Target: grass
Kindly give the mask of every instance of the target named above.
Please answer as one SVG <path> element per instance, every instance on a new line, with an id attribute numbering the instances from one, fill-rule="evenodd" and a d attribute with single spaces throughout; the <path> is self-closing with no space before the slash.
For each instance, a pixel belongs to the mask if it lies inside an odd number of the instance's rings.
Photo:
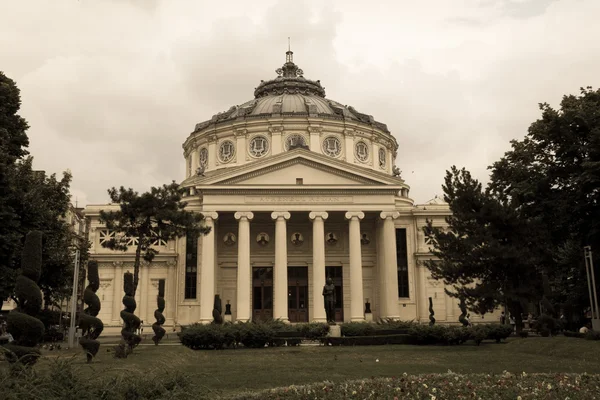
<path id="1" fill-rule="evenodd" d="M 458 373 L 486 373 L 499 374 L 505 371 L 516 373 L 600 373 L 600 341 L 591 341 L 562 337 L 543 338 L 535 337 L 525 339 L 511 338 L 506 344 L 485 343 L 478 347 L 469 343 L 458 346 L 407 346 L 323 347 L 319 346 L 211 351 L 194 351 L 180 345 L 140 346 L 125 360 L 114 359 L 108 346 L 103 346 L 93 363 L 87 365 L 82 351 L 43 352 L 45 357 L 35 366 L 36 370 L 50 369 L 55 364 L 55 359 L 73 357 L 77 373 L 90 379 L 119 376 L 127 371 L 134 371 L 145 376 L 159 375 L 165 371 L 175 371 L 188 374 L 214 395 L 224 395 L 246 390 L 256 390 L 282 386 L 306 384 L 326 380 L 336 382 L 349 379 L 401 376 L 405 372 L 409 374 L 443 373 L 449 370 Z M 0 368 L 6 368 L 5 363 L 1 363 Z"/>

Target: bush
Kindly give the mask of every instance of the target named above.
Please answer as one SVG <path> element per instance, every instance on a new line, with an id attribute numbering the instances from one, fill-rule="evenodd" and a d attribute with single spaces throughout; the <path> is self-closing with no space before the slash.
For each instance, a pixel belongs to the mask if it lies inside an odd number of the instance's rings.
<path id="1" fill-rule="evenodd" d="M 491 324 L 482 325 L 487 331 L 486 339 L 494 340 L 498 343 L 506 339 L 513 333 L 513 329 L 511 325 Z"/>
<path id="2" fill-rule="evenodd" d="M 190 326 L 178 333 L 181 343 L 187 347 L 195 350 L 202 349 L 222 349 L 231 346 L 235 343 L 235 337 L 231 324 L 224 325 L 206 324 L 195 324 Z"/>
<path id="3" fill-rule="evenodd" d="M 600 332 L 589 330 L 585 335 L 585 339 L 588 340 L 600 340 Z"/>
<path id="4" fill-rule="evenodd" d="M 372 334 L 375 330 L 375 325 L 365 322 L 351 322 L 349 323 L 343 323 L 341 326 L 341 332 L 342 336 L 368 336 Z"/>
<path id="5" fill-rule="evenodd" d="M 309 340 L 320 340 L 328 335 L 330 328 L 329 324 L 321 323 L 308 323 L 306 324 L 300 324 L 296 325 L 298 332 L 300 336 Z"/>
<path id="6" fill-rule="evenodd" d="M 571 331 L 564 331 L 563 333 L 565 337 L 572 337 L 579 338 L 583 338 L 587 335 L 582 333 Z"/>
<path id="7" fill-rule="evenodd" d="M 275 331 L 269 324 L 248 322 L 240 324 L 241 328 L 240 333 L 241 333 L 239 341 L 246 347 L 251 348 L 260 348 L 265 347 L 268 343 L 272 342 L 275 337 Z"/>
<path id="8" fill-rule="evenodd" d="M 411 336 L 406 334 L 401 334 L 397 335 L 366 336 L 332 337 L 330 337 L 323 339 L 323 343 L 335 346 L 353 346 L 358 345 L 362 346 L 369 345 L 377 345 L 400 344 L 413 344 Z"/>
<path id="9" fill-rule="evenodd" d="M 488 329 L 483 325 L 478 325 L 471 328 L 471 338 L 475 343 L 478 347 L 479 346 L 483 340 L 487 339 L 488 333 Z"/>
<path id="10" fill-rule="evenodd" d="M 535 322 L 533 325 L 533 329 L 539 332 L 543 336 L 549 336 L 549 334 L 555 335 L 559 333 L 562 329 L 562 322 L 558 319 L 554 318 L 551 316 L 544 314 L 542 314 Z"/>

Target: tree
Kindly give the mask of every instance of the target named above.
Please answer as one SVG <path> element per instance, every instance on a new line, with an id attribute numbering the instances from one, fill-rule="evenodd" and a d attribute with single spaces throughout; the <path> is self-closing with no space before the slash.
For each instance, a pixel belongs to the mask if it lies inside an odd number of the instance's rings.
<path id="1" fill-rule="evenodd" d="M 101 309 L 101 303 L 97 294 L 100 284 L 97 261 L 92 260 L 88 264 L 88 279 L 89 283 L 84 292 L 83 300 L 88 307 L 79 315 L 79 325 L 82 331 L 82 337 L 79 342 L 86 352 L 87 361 L 89 364 L 98 352 L 101 343 L 97 339 L 102 332 L 104 327 L 103 323 L 97 316 Z"/>
<path id="2" fill-rule="evenodd" d="M 447 218 L 448 232 L 433 226 L 430 220 L 424 229 L 426 235 L 432 236 L 434 245 L 432 253 L 437 259 L 424 262 L 435 279 L 440 279 L 453 288 L 446 290 L 449 295 L 460 299 L 465 302 L 469 309 L 483 314 L 493 310 L 500 305 L 506 305 L 516 320 L 518 329 L 522 327 L 521 314 L 527 307 L 528 302 L 539 300 L 542 290 L 539 254 L 535 251 L 536 239 L 534 227 L 527 221 L 521 220 L 511 203 L 495 197 L 490 190 L 483 191 L 481 184 L 470 175 L 464 168 L 460 170 L 453 166 L 446 174 L 444 187 L 444 200 L 449 204 L 452 215 Z"/>
<path id="3" fill-rule="evenodd" d="M 46 305 L 50 304 L 65 291 L 69 291 L 72 272 L 71 233 L 63 218 L 69 206 L 70 199 L 69 190 L 71 175 L 67 171 L 59 181 L 54 174 L 47 177 L 43 171 L 33 171 L 32 160 L 26 149 L 29 143 L 26 133 L 29 124 L 18 114 L 21 102 L 19 90 L 13 81 L 0 72 L 0 308 L 2 301 L 12 297 L 25 236 L 30 231 L 36 230 L 43 232 L 43 241 L 42 260 L 45 267 L 38 283 L 43 291 Z"/>
<path id="4" fill-rule="evenodd" d="M 492 172 L 490 188 L 497 196 L 512 203 L 522 219 L 535 222 L 539 230 L 538 235 L 544 237 L 537 244 L 544 253 L 545 272 L 549 280 L 555 302 L 562 303 L 564 308 L 582 309 L 589 303 L 582 247 L 591 245 L 597 258 L 600 248 L 600 91 L 589 87 L 580 89 L 580 94 L 564 96 L 557 111 L 545 103 L 539 105 L 543 115 L 531 125 L 525 138 L 519 141 L 512 141 L 512 149 L 490 168 Z M 599 259 L 594 265 L 600 265 Z"/>
<path id="5" fill-rule="evenodd" d="M 185 210 L 186 203 L 182 201 L 183 190 L 174 181 L 170 184 L 159 187 L 152 187 L 150 191 L 140 195 L 132 189 L 126 189 L 122 187 L 109 189 L 108 193 L 113 203 L 119 204 L 120 208 L 118 211 L 100 211 L 100 220 L 110 232 L 114 232 L 114 236 L 101 245 L 112 250 L 126 251 L 131 247 L 135 248 L 133 292 L 132 296 L 135 296 L 139 280 L 139 271 L 141 259 L 151 262 L 158 253 L 154 244 L 169 241 L 187 234 L 207 234 L 211 229 L 201 225 L 202 218 L 201 214 L 190 212 Z"/>

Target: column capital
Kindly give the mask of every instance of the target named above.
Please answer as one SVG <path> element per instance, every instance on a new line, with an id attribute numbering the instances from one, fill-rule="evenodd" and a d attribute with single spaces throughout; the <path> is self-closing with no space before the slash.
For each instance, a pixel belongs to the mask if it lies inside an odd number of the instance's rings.
<path id="1" fill-rule="evenodd" d="M 350 220 L 354 218 L 358 218 L 358 220 L 362 220 L 363 219 L 365 215 L 364 212 L 360 211 L 349 211 L 345 213 L 345 218 L 349 220 Z"/>
<path id="2" fill-rule="evenodd" d="M 250 221 L 251 220 L 252 220 L 254 216 L 253 212 L 249 211 L 245 212 L 236 212 L 234 215 L 235 219 L 238 220 L 244 218 Z"/>
<path id="3" fill-rule="evenodd" d="M 274 220 L 278 220 L 276 219 L 282 218 L 286 220 L 289 220 L 291 216 L 291 215 L 289 212 L 285 211 L 275 211 L 271 213 L 271 218 Z"/>
<path id="4" fill-rule="evenodd" d="M 205 212 L 201 212 L 204 218 L 207 219 L 217 220 L 218 218 L 218 213 L 213 211 L 203 211 Z"/>
<path id="5" fill-rule="evenodd" d="M 395 219 L 397 219 L 400 215 L 400 213 L 396 211 L 384 211 L 380 213 L 380 218 L 384 220 L 388 218 Z"/>
<path id="6" fill-rule="evenodd" d="M 309 219 L 314 220 L 317 218 L 322 218 L 320 219 L 326 220 L 328 217 L 328 212 L 322 211 L 324 212 L 310 212 L 309 215 Z"/>

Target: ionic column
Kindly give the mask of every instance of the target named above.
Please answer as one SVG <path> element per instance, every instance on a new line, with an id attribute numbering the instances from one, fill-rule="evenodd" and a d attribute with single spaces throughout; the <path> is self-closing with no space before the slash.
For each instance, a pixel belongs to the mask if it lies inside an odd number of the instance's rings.
<path id="1" fill-rule="evenodd" d="M 312 291 L 313 297 L 312 301 L 313 309 L 312 321 L 317 322 L 326 322 L 326 315 L 324 303 L 324 299 L 322 295 L 322 288 L 324 287 L 326 278 L 325 263 L 325 243 L 324 222 L 328 217 L 328 212 L 310 212 L 309 217 L 313 222 L 313 269 L 312 274 L 313 286 Z"/>
<path id="2" fill-rule="evenodd" d="M 149 272 L 149 263 L 145 262 L 141 262 L 140 267 L 140 280 L 141 288 L 139 310 L 139 315 L 141 320 L 147 323 L 148 305 L 148 294 Z"/>
<path id="3" fill-rule="evenodd" d="M 202 250 L 201 260 L 200 308 L 200 323 L 209 323 L 213 320 L 212 313 L 214 305 L 215 285 L 215 235 L 214 231 L 215 227 L 215 222 L 218 218 L 218 212 L 203 212 L 204 220 L 204 225 L 210 229 L 209 233 L 203 236 L 201 240 Z"/>
<path id="4" fill-rule="evenodd" d="M 199 167 L 199 149 L 198 147 L 194 147 L 192 151 L 190 156 L 191 158 L 191 176 L 194 176 L 197 168 Z"/>
<path id="5" fill-rule="evenodd" d="M 237 275 L 237 316 L 236 320 L 245 322 L 250 320 L 251 316 L 251 295 L 250 291 L 251 283 L 250 244 L 250 222 L 255 215 L 251 212 L 235 212 L 235 219 L 239 220 L 238 237 L 238 252 Z"/>
<path id="6" fill-rule="evenodd" d="M 350 313 L 351 321 L 364 321 L 363 302 L 364 304 L 363 293 L 362 260 L 360 234 L 360 222 L 364 217 L 364 213 L 360 211 L 354 212 L 346 212 L 345 217 L 349 222 L 349 236 L 350 286 L 351 296 Z"/>
<path id="7" fill-rule="evenodd" d="M 396 234 L 394 222 L 399 216 L 399 212 L 381 212 L 380 217 L 383 221 L 382 231 L 383 241 L 383 267 L 381 273 L 385 282 L 383 289 L 383 295 L 380 295 L 380 299 L 385 303 L 384 309 L 386 313 L 383 317 L 395 319 L 400 319 L 398 304 L 398 283 L 396 245 Z"/>
<path id="8" fill-rule="evenodd" d="M 113 303 L 112 320 L 116 323 L 121 323 L 120 315 L 120 311 L 125 308 L 122 303 L 122 299 L 124 295 L 123 280 L 123 275 L 122 262 L 113 262 L 114 267 L 113 290 Z"/>
<path id="9" fill-rule="evenodd" d="M 271 216 L 275 221 L 275 255 L 274 278 L 274 293 L 273 318 L 288 322 L 288 295 L 287 254 L 287 231 L 286 222 L 291 216 L 289 212 L 277 212 L 272 212 Z"/>
<path id="10" fill-rule="evenodd" d="M 170 324 L 174 324 L 175 316 L 175 312 L 177 300 L 176 291 L 176 282 L 177 261 L 167 263 L 168 270 L 167 274 L 167 278 L 165 284 L 165 293 L 167 304 L 166 319 Z"/>

